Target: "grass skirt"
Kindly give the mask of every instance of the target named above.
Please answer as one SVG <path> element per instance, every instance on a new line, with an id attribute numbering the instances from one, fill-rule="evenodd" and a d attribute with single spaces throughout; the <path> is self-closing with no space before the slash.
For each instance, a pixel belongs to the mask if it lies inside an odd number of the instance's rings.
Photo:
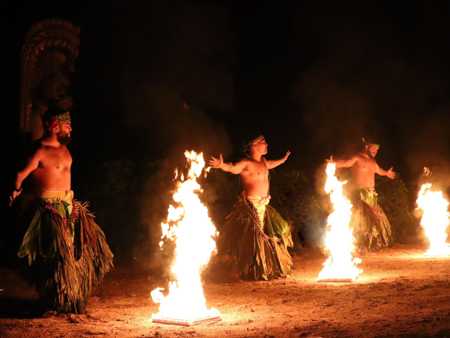
<path id="1" fill-rule="evenodd" d="M 106 242 L 104 233 L 94 220 L 94 216 L 87 210 L 88 204 L 82 204 L 76 200 L 71 200 L 72 212 L 69 217 L 68 204 L 58 199 L 37 199 L 37 209 L 25 235 L 20 249 L 18 253 L 19 257 L 28 257 L 28 268 L 24 275 L 31 286 L 35 286 L 41 300 L 45 302 L 46 307 L 62 312 L 83 313 L 85 309 L 87 301 L 94 286 L 100 284 L 105 274 L 113 267 L 113 255 Z"/>
<path id="2" fill-rule="evenodd" d="M 218 246 L 220 253 L 229 253 L 233 263 L 233 269 L 237 269 L 240 278 L 246 280 L 269 280 L 281 277 L 285 277 L 290 274 L 292 265 L 292 260 L 287 248 L 293 246 L 291 235 L 288 224 L 275 209 L 268 205 L 266 206 L 264 228 L 262 228 L 255 208 L 251 202 L 246 198 L 241 196 L 238 202 L 235 206 L 236 209 L 229 215 L 219 235 Z"/>
<path id="3" fill-rule="evenodd" d="M 353 192 L 352 201 L 354 207 L 352 221 L 353 231 L 358 249 L 362 250 L 366 249 L 371 250 L 377 250 L 388 246 L 392 243 L 391 230 L 391 225 L 384 212 L 378 204 L 377 206 L 377 195 L 373 188 L 370 190 L 358 188 Z"/>

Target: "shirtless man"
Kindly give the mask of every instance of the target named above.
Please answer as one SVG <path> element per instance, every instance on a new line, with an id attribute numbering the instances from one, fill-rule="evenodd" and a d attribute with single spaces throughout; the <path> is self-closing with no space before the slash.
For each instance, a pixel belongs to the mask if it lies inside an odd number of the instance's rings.
<path id="1" fill-rule="evenodd" d="M 28 256 L 29 270 L 26 276 L 30 283 L 35 286 L 45 310 L 65 312 L 83 313 L 93 285 L 99 284 L 104 276 L 113 266 L 113 256 L 106 242 L 104 234 L 84 205 L 73 199 L 74 194 L 71 188 L 71 171 L 72 157 L 66 145 L 70 143 L 72 127 L 69 112 L 53 107 L 44 114 L 43 121 L 45 135 L 34 144 L 34 150 L 24 169 L 17 173 L 14 190 L 10 196 L 10 206 L 21 192 L 23 180 L 31 174 L 34 181 L 36 198 L 34 202 L 35 215 L 29 226 L 18 254 L 20 258 Z"/>
<path id="2" fill-rule="evenodd" d="M 243 191 L 236 206 L 236 210 L 228 216 L 219 237 L 219 246 L 222 251 L 229 252 L 233 260 L 232 277 L 235 281 L 242 279 L 266 280 L 286 276 L 291 272 L 292 260 L 287 250 L 288 246 L 292 247 L 292 240 L 288 225 L 276 211 L 268 204 L 270 200 L 269 189 L 269 169 L 273 169 L 286 161 L 290 154 L 289 150 L 284 157 L 278 160 L 266 160 L 263 155 L 267 154 L 268 145 L 263 136 L 259 137 L 247 143 L 243 151 L 247 157 L 236 163 L 224 163 L 222 154 L 217 158 L 211 157 L 209 163 L 211 167 L 235 174 L 239 174 L 243 187 Z"/>
<path id="3" fill-rule="evenodd" d="M 71 140 L 70 136 L 72 130 L 70 116 L 59 124 L 56 118 L 53 125 L 48 126 L 48 134 L 36 142 L 35 149 L 25 168 L 17 173 L 15 183 L 15 187 L 10 197 L 10 207 L 14 200 L 22 191 L 21 187 L 23 180 L 31 174 L 37 190 L 44 191 L 70 191 L 71 187 L 71 171 L 72 157 L 66 145 L 70 144 Z"/>
<path id="4" fill-rule="evenodd" d="M 268 196 L 269 186 L 268 170 L 276 167 L 284 163 L 290 155 L 289 150 L 284 157 L 278 160 L 267 160 L 262 156 L 267 154 L 268 150 L 268 145 L 264 138 L 261 139 L 248 147 L 250 158 L 244 158 L 236 163 L 224 163 L 222 155 L 221 153 L 219 159 L 212 157 L 209 163 L 211 167 L 235 174 L 240 174 L 241 179 L 244 191 L 248 194 L 265 198 Z"/>
<path id="5" fill-rule="evenodd" d="M 370 250 L 377 249 L 388 246 L 391 240 L 391 227 L 389 221 L 377 202 L 377 194 L 375 190 L 375 174 L 393 179 L 397 176 L 392 167 L 387 171 L 379 167 L 375 159 L 379 148 L 378 144 L 368 142 L 363 139 L 366 148 L 361 152 L 347 160 L 342 160 L 334 161 L 332 156 L 326 161 L 329 163 L 335 163 L 337 168 L 350 168 L 352 177 L 351 182 L 351 186 L 353 190 L 352 199 L 353 205 L 356 209 L 353 214 L 353 218 L 354 234 L 357 240 L 357 244 L 361 250 L 366 249 Z"/>
<path id="6" fill-rule="evenodd" d="M 387 171 L 381 168 L 376 162 L 375 158 L 379 149 L 379 145 L 370 143 L 366 143 L 364 151 L 347 160 L 343 160 L 333 161 L 332 155 L 328 161 L 326 162 L 335 163 L 337 168 L 350 168 L 352 176 L 352 184 L 355 186 L 362 186 L 371 188 L 375 188 L 375 174 L 389 177 L 390 179 L 394 179 L 396 174 L 392 167 Z"/>

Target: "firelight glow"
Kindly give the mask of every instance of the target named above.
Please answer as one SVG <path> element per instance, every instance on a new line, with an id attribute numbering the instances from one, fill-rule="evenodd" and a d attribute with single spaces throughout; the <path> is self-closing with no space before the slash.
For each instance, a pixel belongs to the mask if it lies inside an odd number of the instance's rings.
<path id="1" fill-rule="evenodd" d="M 419 193 L 417 201 L 418 205 L 418 209 L 423 209 L 423 214 L 421 224 L 430 243 L 430 248 L 423 254 L 429 256 L 441 256 L 450 255 L 450 245 L 446 243 L 447 235 L 446 230 L 449 225 L 449 218 L 448 207 L 449 203 L 443 196 L 442 191 L 431 191 L 431 183 L 423 184 Z"/>
<path id="2" fill-rule="evenodd" d="M 333 213 L 329 215 L 328 220 L 329 229 L 326 235 L 325 243 L 326 245 L 326 250 L 330 252 L 330 255 L 324 264 L 324 268 L 320 273 L 317 280 L 320 281 L 344 280 L 355 281 L 362 271 L 355 266 L 362 261 L 358 258 L 353 258 L 354 244 L 355 239 L 349 226 L 352 212 L 351 211 L 352 205 L 348 199 L 343 195 L 342 186 L 348 182 L 339 182 L 335 175 L 336 166 L 335 163 L 328 163 L 326 170 L 327 176 L 325 191 L 330 194 L 330 198 L 334 208 Z"/>
<path id="3" fill-rule="evenodd" d="M 176 245 L 174 263 L 171 270 L 177 279 L 169 284 L 169 294 L 165 297 L 161 292 L 162 288 L 157 288 L 150 293 L 154 303 L 160 303 L 159 312 L 151 315 L 153 321 L 169 319 L 175 324 L 190 325 L 200 318 L 213 317 L 220 319 L 220 312 L 213 308 L 207 309 L 200 276 L 202 269 L 206 266 L 215 247 L 215 242 L 212 237 L 216 235 L 216 230 L 209 217 L 207 208 L 201 202 L 198 195 L 202 190 L 196 179 L 200 176 L 205 164 L 202 153 L 184 152 L 190 167 L 185 181 L 182 174 L 177 182 L 177 188 L 173 196 L 174 201 L 178 204 L 178 207 L 170 206 L 167 222 L 161 224 L 163 232 L 162 238 L 174 240 Z"/>

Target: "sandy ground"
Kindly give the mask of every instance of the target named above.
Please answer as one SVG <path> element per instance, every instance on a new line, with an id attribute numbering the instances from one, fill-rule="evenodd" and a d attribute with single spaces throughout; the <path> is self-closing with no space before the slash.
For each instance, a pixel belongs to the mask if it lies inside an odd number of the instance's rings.
<path id="1" fill-rule="evenodd" d="M 214 266 L 206 277 L 204 291 L 208 306 L 213 306 L 221 312 L 222 321 L 187 327 L 151 323 L 151 314 L 158 312 L 158 305 L 151 301 L 149 294 L 161 282 L 144 271 L 134 268 L 118 267 L 108 274 L 103 284 L 96 288 L 88 306 L 87 313 L 82 315 L 71 315 L 63 314 L 46 318 L 36 318 L 33 314 L 37 296 L 14 271 L 0 268 L 0 337 L 217 337 L 450 337 L 450 258 L 422 257 L 426 247 L 419 243 L 404 245 L 400 244 L 373 254 L 363 255 L 360 267 L 363 271 L 355 283 L 320 283 L 315 281 L 326 258 L 321 253 L 305 249 L 294 256 L 294 270 L 290 278 L 268 282 L 246 282 L 240 285 L 228 282 L 228 270 L 222 265 Z"/>

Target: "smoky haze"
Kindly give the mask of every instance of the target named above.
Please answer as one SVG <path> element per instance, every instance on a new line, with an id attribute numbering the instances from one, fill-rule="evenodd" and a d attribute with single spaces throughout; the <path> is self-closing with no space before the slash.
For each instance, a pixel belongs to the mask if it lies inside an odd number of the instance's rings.
<path id="1" fill-rule="evenodd" d="M 133 7 L 124 2 L 121 6 L 113 5 L 112 10 L 117 14 L 124 10 L 128 13 L 124 21 L 116 27 L 118 40 L 117 62 L 120 66 L 120 84 L 121 100 L 125 114 L 125 126 L 135 133 L 141 148 L 156 153 L 160 156 L 181 156 L 186 149 L 213 153 L 219 152 L 229 153 L 231 148 L 229 138 L 222 122 L 213 116 L 227 114 L 233 107 L 233 80 L 232 69 L 235 62 L 234 47 L 229 12 L 219 5 L 188 1 L 152 1 L 150 2 L 137 2 Z"/>
<path id="2" fill-rule="evenodd" d="M 446 131 L 449 126 L 449 70 L 445 60 L 449 55 L 444 29 L 448 32 L 450 27 L 448 21 L 443 13 L 446 6 L 427 6 L 422 2 L 390 4 L 386 2 L 367 2 L 361 3 L 314 1 L 301 9 L 295 23 L 299 48 L 305 50 L 305 67 L 301 71 L 293 88 L 293 95 L 303 113 L 303 120 L 309 130 L 311 146 L 328 154 L 346 157 L 358 150 L 362 136 L 382 144 L 377 158 L 381 166 L 387 169 L 392 165 L 404 177 L 417 176 L 426 164 L 447 165 L 449 158 L 448 148 L 450 137 Z"/>
<path id="3" fill-rule="evenodd" d="M 113 59 L 117 69 L 121 108 L 123 112 L 123 128 L 128 130 L 130 139 L 124 141 L 128 145 L 133 142 L 130 152 L 134 158 L 144 160 L 153 156 L 164 161 L 153 174 L 142 178 L 139 205 L 140 221 L 147 236 L 140 239 L 134 249 L 138 257 L 147 256 L 141 253 L 150 251 L 145 264 L 149 268 L 163 273 L 165 277 L 170 277 L 169 269 L 172 258 L 169 242 L 163 251 L 158 249 L 161 232 L 161 222 L 166 219 L 169 205 L 174 203 L 172 196 L 176 184 L 173 179 L 175 166 L 182 171 L 186 163 L 184 155 L 185 150 L 203 151 L 206 162 L 211 155 L 222 153 L 226 156 L 231 153 L 231 142 L 223 119 L 234 107 L 234 84 L 233 69 L 236 63 L 235 44 L 229 11 L 219 4 L 212 4 L 195 1 L 135 1 L 132 6 L 126 1 L 111 4 L 108 10 L 110 18 L 114 50 Z"/>
<path id="4" fill-rule="evenodd" d="M 385 170 L 393 166 L 405 181 L 416 185 L 425 165 L 432 168 L 433 174 L 429 179 L 445 188 L 449 186 L 450 152 L 450 65 L 449 22 L 450 1 L 381 0 L 371 1 L 282 1 L 269 3 L 240 1 L 112 0 L 65 2 L 56 0 L 22 2 L 8 0 L 2 12 L 7 18 L 3 19 L 1 85 L 7 102 L 3 107 L 3 158 L 19 157 L 17 129 L 20 80 L 20 51 L 27 32 L 35 23 L 48 18 L 60 18 L 70 21 L 81 28 L 79 52 L 69 90 L 74 99 L 73 120 L 73 142 L 69 148 L 75 161 L 72 169 L 73 187 L 77 194 L 83 190 L 95 192 L 89 185 L 100 177 L 105 176 L 104 163 L 116 163 L 127 174 L 114 179 L 128 195 L 122 200 L 139 199 L 142 222 L 157 245 L 156 229 L 167 214 L 175 166 L 184 166 L 184 150 L 204 151 L 205 159 L 222 153 L 226 162 L 241 157 L 240 141 L 247 141 L 257 131 L 266 136 L 269 146 L 268 160 L 280 158 L 290 149 L 291 154 L 287 162 L 275 170 L 279 173 L 290 170 L 304 171 L 309 179 L 329 156 L 346 157 L 361 149 L 363 136 L 382 145 L 376 159 Z M 216 207 L 224 207 L 217 219 L 224 219 L 238 193 L 237 177 L 216 170 L 211 173 L 206 183 L 221 189 L 209 189 L 208 202 Z M 122 209 L 106 204 L 102 213 L 107 215 L 114 210 L 132 220 L 136 214 L 134 201 Z M 2 184 L 5 195 L 11 182 L 4 178 Z M 117 223 L 117 229 L 124 229 L 125 220 Z M 105 194 L 114 201 L 119 194 Z"/>

